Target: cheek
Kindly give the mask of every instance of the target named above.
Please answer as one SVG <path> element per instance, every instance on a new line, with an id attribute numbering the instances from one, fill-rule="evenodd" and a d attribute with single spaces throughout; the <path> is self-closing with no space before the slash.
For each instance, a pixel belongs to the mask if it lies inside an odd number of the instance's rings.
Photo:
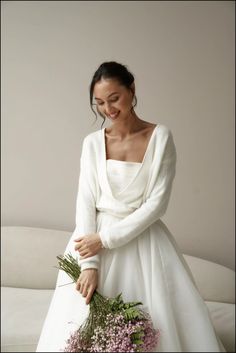
<path id="1" fill-rule="evenodd" d="M 129 99 L 125 98 L 123 98 L 123 99 L 119 101 L 120 102 L 116 104 L 116 107 L 117 109 L 125 111 L 130 109 L 131 104 L 132 104 Z"/>
<path id="2" fill-rule="evenodd" d="M 105 117 L 102 107 L 98 107 L 98 105 L 96 109 L 98 114 L 104 118 L 105 118 Z"/>

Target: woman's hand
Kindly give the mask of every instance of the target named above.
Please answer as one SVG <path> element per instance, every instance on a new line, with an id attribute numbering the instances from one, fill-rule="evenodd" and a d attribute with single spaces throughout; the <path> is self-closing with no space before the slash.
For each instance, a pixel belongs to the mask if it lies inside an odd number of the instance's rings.
<path id="1" fill-rule="evenodd" d="M 82 296 L 86 298 L 86 304 L 89 304 L 90 301 L 94 292 L 97 287 L 98 281 L 98 270 L 96 269 L 86 269 L 82 271 L 76 283 L 76 288 L 82 295 Z"/>
<path id="2" fill-rule="evenodd" d="M 101 249 L 103 247 L 102 244 L 100 236 L 98 233 L 92 233 L 94 234 L 89 234 L 82 237 L 78 238 L 74 240 L 76 242 L 75 249 L 77 251 L 79 251 L 80 257 L 80 259 L 85 259 L 92 256 L 96 255 Z"/>

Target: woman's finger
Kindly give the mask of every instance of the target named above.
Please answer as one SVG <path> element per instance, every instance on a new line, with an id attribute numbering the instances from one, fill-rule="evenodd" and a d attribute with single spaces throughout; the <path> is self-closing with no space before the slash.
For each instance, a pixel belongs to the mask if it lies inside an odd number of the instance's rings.
<path id="1" fill-rule="evenodd" d="M 83 294 L 85 290 L 85 286 L 83 285 L 81 285 L 80 288 L 80 290 L 79 290 L 82 295 L 83 295 Z"/>
<path id="2" fill-rule="evenodd" d="M 82 244 L 76 244 L 74 248 L 75 248 L 76 251 L 79 251 L 87 249 L 86 248 L 85 244 L 81 243 Z"/>
<path id="3" fill-rule="evenodd" d="M 80 255 L 80 259 L 84 259 L 88 257 L 87 253 L 83 255 L 81 253 Z"/>
<path id="4" fill-rule="evenodd" d="M 81 245 L 77 245 L 77 243 L 74 248 L 76 251 L 80 250 L 81 249 Z"/>
<path id="5" fill-rule="evenodd" d="M 82 284 L 78 281 L 77 280 L 76 286 L 76 290 L 80 291 L 81 285 Z"/>
<path id="6" fill-rule="evenodd" d="M 86 297 L 88 293 L 88 289 L 86 286 L 82 289 L 81 293 L 83 297 Z"/>
<path id="7" fill-rule="evenodd" d="M 84 256 L 88 254 L 90 252 L 86 249 L 83 249 L 79 250 L 79 252 L 80 256 Z"/>
<path id="8" fill-rule="evenodd" d="M 82 241 L 80 241 L 76 242 L 75 246 L 80 247 L 84 245 L 83 239 Z"/>
<path id="9" fill-rule="evenodd" d="M 81 256 L 80 257 L 81 261 L 82 260 L 87 258 L 91 256 L 92 255 L 85 254 L 87 255 Z"/>
<path id="10" fill-rule="evenodd" d="M 84 236 L 80 237 L 77 238 L 73 240 L 76 242 L 79 242 L 83 240 L 84 238 Z"/>
<path id="11" fill-rule="evenodd" d="M 90 257 L 94 255 L 92 252 L 88 251 L 82 251 L 84 252 L 80 252 L 80 258 L 83 259 Z"/>
<path id="12" fill-rule="evenodd" d="M 95 288 L 92 286 L 91 285 L 87 293 L 86 300 L 86 304 L 89 304 L 90 301 L 94 292 Z"/>

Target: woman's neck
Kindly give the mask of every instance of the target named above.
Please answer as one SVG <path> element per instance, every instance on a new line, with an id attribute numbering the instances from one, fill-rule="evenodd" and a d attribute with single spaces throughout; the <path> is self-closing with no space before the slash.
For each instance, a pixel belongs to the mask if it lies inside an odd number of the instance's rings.
<path id="1" fill-rule="evenodd" d="M 132 114 L 126 119 L 122 121 L 113 123 L 112 125 L 107 128 L 106 127 L 106 132 L 111 136 L 118 136 L 122 139 L 137 132 L 141 130 L 148 125 L 147 124 L 147 123 L 139 118 L 136 114 Z"/>

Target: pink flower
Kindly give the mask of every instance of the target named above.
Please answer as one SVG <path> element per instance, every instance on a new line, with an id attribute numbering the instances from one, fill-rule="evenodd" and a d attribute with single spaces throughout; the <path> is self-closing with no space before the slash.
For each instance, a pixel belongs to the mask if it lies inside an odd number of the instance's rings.
<path id="1" fill-rule="evenodd" d="M 133 320 L 127 321 L 121 313 L 113 315 L 111 313 L 107 315 L 103 326 L 96 327 L 90 342 L 86 342 L 81 339 L 80 334 L 78 330 L 73 333 L 67 341 L 67 345 L 64 351 L 67 352 L 134 352 L 140 351 L 145 352 L 150 352 L 157 345 L 159 337 L 159 331 L 154 329 L 151 319 L 147 317 L 144 319 Z"/>
<path id="2" fill-rule="evenodd" d="M 74 332 L 70 336 L 63 351 L 67 352 L 147 352 L 153 350 L 157 345 L 159 338 L 159 330 L 156 330 L 153 326 L 151 318 L 148 314 L 139 308 L 138 306 L 143 304 L 140 302 L 124 302 L 121 294 L 113 298 L 108 298 L 95 291 L 91 299 L 89 315 L 83 324 Z M 81 272 L 78 262 L 71 254 L 61 256 L 57 256 L 59 263 L 59 268 L 64 271 L 76 282 Z"/>

